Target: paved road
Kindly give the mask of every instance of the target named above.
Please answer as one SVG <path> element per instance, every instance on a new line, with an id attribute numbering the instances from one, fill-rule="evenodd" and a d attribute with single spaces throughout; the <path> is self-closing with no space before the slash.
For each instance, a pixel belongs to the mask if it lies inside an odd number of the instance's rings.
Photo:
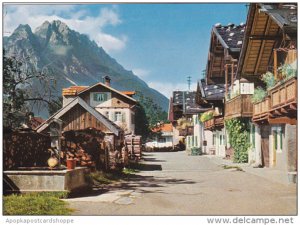
<path id="1" fill-rule="evenodd" d="M 74 215 L 296 215 L 296 188 L 294 184 L 289 186 L 271 182 L 258 176 L 234 169 L 225 169 L 212 158 L 204 156 L 187 156 L 185 152 L 176 152 L 174 153 L 146 153 L 144 163 L 147 164 L 144 171 L 139 172 L 136 176 L 128 181 L 117 184 L 111 187 L 110 191 L 92 196 L 78 198 L 68 199 L 71 208 L 75 209 Z"/>

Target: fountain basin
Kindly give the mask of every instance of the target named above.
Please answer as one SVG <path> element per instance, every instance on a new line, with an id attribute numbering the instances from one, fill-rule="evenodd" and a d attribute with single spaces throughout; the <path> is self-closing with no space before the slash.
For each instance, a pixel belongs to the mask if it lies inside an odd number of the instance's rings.
<path id="1" fill-rule="evenodd" d="M 87 176 L 90 172 L 88 168 L 84 167 L 77 167 L 72 170 L 35 170 L 16 170 L 4 171 L 4 176 L 7 181 L 10 188 L 10 192 L 34 192 L 57 191 L 62 191 L 75 192 L 89 188 L 90 185 Z"/>

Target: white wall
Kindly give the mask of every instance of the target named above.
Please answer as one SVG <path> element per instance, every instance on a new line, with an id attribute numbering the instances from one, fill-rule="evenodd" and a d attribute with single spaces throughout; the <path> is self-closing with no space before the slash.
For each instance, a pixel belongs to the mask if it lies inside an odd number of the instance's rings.
<path id="1" fill-rule="evenodd" d="M 103 115 L 109 117 L 107 118 L 114 122 L 123 129 L 124 129 L 125 133 L 133 133 L 134 135 L 135 126 L 136 125 L 131 122 L 133 122 L 131 118 L 134 113 L 133 111 L 128 108 L 94 108 Z M 115 112 L 121 112 L 123 116 L 124 121 L 115 121 Z M 107 114 L 108 112 L 108 116 Z"/>
<path id="2" fill-rule="evenodd" d="M 159 139 L 156 140 L 152 142 L 148 142 L 146 143 L 146 147 L 154 148 L 152 147 L 160 148 L 169 147 L 173 147 L 173 136 L 163 136 L 164 134 L 162 134 L 162 139 L 163 138 L 165 138 L 165 142 L 160 142 Z"/>

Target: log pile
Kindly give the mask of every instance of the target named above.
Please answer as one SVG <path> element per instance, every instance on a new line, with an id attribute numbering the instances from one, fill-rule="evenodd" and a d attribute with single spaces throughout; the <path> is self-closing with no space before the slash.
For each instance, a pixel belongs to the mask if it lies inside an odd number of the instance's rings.
<path id="1" fill-rule="evenodd" d="M 140 160 L 142 156 L 142 141 L 141 136 L 129 135 L 127 136 L 125 136 L 125 145 L 128 150 L 128 155 L 129 159 L 138 160 Z"/>
<path id="2" fill-rule="evenodd" d="M 43 167 L 47 166 L 47 161 L 50 156 L 48 149 L 50 145 L 50 140 L 49 136 L 37 133 L 34 131 L 29 129 L 27 130 L 18 130 L 14 131 L 10 130 L 5 130 L 3 137 L 3 170 L 16 169 L 19 167 Z"/>
<path id="3" fill-rule="evenodd" d="M 88 167 L 92 169 L 103 170 L 112 170 L 117 169 L 122 167 L 122 156 L 121 151 L 114 144 L 114 135 L 107 135 L 97 130 L 85 129 L 86 130 L 69 131 L 64 133 L 64 139 L 62 142 L 62 162 L 66 163 L 66 159 L 75 159 L 77 162 L 76 166 L 84 166 Z"/>

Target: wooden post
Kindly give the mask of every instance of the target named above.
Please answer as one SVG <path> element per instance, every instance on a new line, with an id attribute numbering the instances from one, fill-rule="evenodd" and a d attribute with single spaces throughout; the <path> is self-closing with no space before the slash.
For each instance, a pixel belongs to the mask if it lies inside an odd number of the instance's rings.
<path id="1" fill-rule="evenodd" d="M 228 92 L 228 67 L 226 63 L 225 68 L 225 100 L 227 98 Z"/>
<path id="2" fill-rule="evenodd" d="M 273 55 L 274 61 L 274 69 L 273 67 L 274 71 L 274 76 L 276 81 L 277 79 L 277 75 L 278 77 L 277 72 L 277 51 L 275 48 L 273 51 L 274 53 L 274 57 Z"/>
<path id="3" fill-rule="evenodd" d="M 233 90 L 233 86 L 234 74 L 234 65 L 232 62 L 231 67 L 231 92 Z"/>

